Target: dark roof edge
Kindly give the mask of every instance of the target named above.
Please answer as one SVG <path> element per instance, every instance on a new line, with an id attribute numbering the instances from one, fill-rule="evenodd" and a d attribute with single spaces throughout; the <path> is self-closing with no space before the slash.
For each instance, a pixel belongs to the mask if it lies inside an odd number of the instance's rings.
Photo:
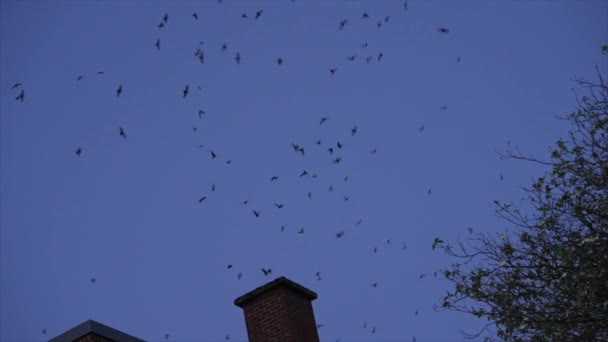
<path id="1" fill-rule="evenodd" d="M 146 342 L 143 340 L 90 319 L 76 326 L 53 338 L 48 342 L 71 342 L 85 335 L 92 333 L 117 341 L 126 342 Z"/>
<path id="2" fill-rule="evenodd" d="M 241 296 L 234 300 L 234 304 L 242 308 L 244 305 L 252 299 L 279 286 L 284 286 L 302 295 L 311 301 L 317 298 L 317 294 L 301 285 L 294 282 L 283 276 L 278 278 L 247 293 Z"/>

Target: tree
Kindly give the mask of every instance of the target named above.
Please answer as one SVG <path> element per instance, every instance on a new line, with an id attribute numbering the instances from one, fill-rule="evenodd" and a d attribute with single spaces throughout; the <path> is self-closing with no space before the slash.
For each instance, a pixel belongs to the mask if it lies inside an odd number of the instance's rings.
<path id="1" fill-rule="evenodd" d="M 484 334 L 486 340 L 499 339 L 509 341 L 608 341 L 608 86 L 597 69 L 598 81 L 592 82 L 583 79 L 576 81 L 588 91 L 588 95 L 577 99 L 578 106 L 574 112 L 558 118 L 569 122 L 572 127 L 567 137 L 558 139 L 547 160 L 541 160 L 529 155 L 525 155 L 509 144 L 506 152 L 500 154 L 501 158 L 521 160 L 545 165 L 550 171 L 535 179 L 530 187 L 523 187 L 526 197 L 518 204 L 495 201 L 497 216 L 507 221 L 514 228 L 497 236 L 469 231 L 469 235 L 464 241 L 459 238 L 454 245 L 435 238 L 433 246 L 458 261 L 440 272 L 452 284 L 438 308 L 468 313 L 487 320 L 485 327 L 476 334 L 464 334 L 472 339 Z M 601 47 L 605 54 L 608 47 Z"/>

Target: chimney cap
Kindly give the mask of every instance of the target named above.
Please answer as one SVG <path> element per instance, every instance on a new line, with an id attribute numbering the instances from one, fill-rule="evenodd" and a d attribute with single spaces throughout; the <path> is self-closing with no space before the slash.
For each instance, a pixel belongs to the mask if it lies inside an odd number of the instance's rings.
<path id="1" fill-rule="evenodd" d="M 234 304 L 239 307 L 243 308 L 246 303 L 264 293 L 281 286 L 284 286 L 293 290 L 297 292 L 305 297 L 311 301 L 317 298 L 317 294 L 314 292 L 294 282 L 283 276 L 282 276 L 272 281 L 253 290 L 235 299 Z"/>
<path id="2" fill-rule="evenodd" d="M 108 339 L 116 341 L 135 342 L 145 342 L 140 339 L 113 328 L 100 323 L 91 319 L 86 321 L 51 339 L 49 342 L 70 342 L 91 334 L 99 335 Z"/>

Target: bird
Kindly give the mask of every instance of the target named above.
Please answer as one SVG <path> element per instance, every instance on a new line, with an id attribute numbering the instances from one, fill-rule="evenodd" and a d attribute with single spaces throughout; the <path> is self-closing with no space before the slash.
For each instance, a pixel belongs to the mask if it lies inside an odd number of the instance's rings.
<path id="1" fill-rule="evenodd" d="M 315 274 L 317 278 L 318 281 L 322 280 L 321 279 L 320 272 L 316 272 Z"/>
<path id="2" fill-rule="evenodd" d="M 368 56 L 366 59 L 366 63 L 369 64 L 371 62 L 372 58 L 372 56 Z"/>
<path id="3" fill-rule="evenodd" d="M 348 176 L 345 176 L 344 179 L 344 181 L 348 181 Z"/>
<path id="4" fill-rule="evenodd" d="M 354 225 L 360 225 L 362 223 L 362 219 L 360 219 L 354 223 L 356 224 Z"/>
<path id="5" fill-rule="evenodd" d="M 333 148 L 331 147 L 326 150 L 331 154 L 333 154 Z"/>
<path id="6" fill-rule="evenodd" d="M 384 19 L 384 22 L 387 23 L 388 23 L 388 22 L 390 18 L 390 16 L 386 16 Z"/>
<path id="7" fill-rule="evenodd" d="M 371 333 L 374 334 L 376 333 L 376 329 L 377 328 L 373 327 Z"/>
<path id="8" fill-rule="evenodd" d="M 338 149 L 341 149 L 343 146 L 338 140 L 336 145 Z"/>
<path id="9" fill-rule="evenodd" d="M 168 15 L 166 12 L 163 17 L 163 21 L 166 25 L 168 22 Z"/>
<path id="10" fill-rule="evenodd" d="M 372 285 L 372 287 L 377 287 L 378 285 L 377 281 L 376 283 L 375 281 Z"/>
<path id="11" fill-rule="evenodd" d="M 417 309 L 415 312 L 415 316 L 418 316 L 419 312 Z"/>
<path id="12" fill-rule="evenodd" d="M 333 191 L 333 186 L 331 185 L 330 184 L 329 189 L 330 192 Z"/>
<path id="13" fill-rule="evenodd" d="M 160 50 L 160 39 L 157 39 L 156 43 L 154 45 L 156 46 L 157 50 Z"/>
<path id="14" fill-rule="evenodd" d="M 242 278 L 242 274 L 240 271 L 237 276 L 237 280 L 240 280 Z"/>
<path id="15" fill-rule="evenodd" d="M 204 196 L 199 199 L 199 203 L 201 203 L 208 197 Z"/>
<path id="16" fill-rule="evenodd" d="M 382 24 L 382 20 L 379 20 L 377 23 L 377 29 L 381 28 Z"/>
<path id="17" fill-rule="evenodd" d="M 264 276 L 266 276 L 270 274 L 271 274 L 272 270 L 270 268 L 266 270 L 267 269 L 262 268 L 261 269 L 264 274 Z"/>
<path id="18" fill-rule="evenodd" d="M 501 172 L 500 175 L 500 180 L 504 180 L 503 174 Z"/>
<path id="19" fill-rule="evenodd" d="M 230 340 L 230 336 L 228 333 L 225 337 L 225 340 Z M 222 2 L 218 0 L 220 3 Z"/>
<path id="20" fill-rule="evenodd" d="M 243 205 L 247 205 L 249 201 L 247 200 L 246 200 L 242 202 Z"/>
<path id="21" fill-rule="evenodd" d="M 408 8 L 408 4 L 407 1 L 404 1 L 404 9 L 406 12 Z"/>
<path id="22" fill-rule="evenodd" d="M 376 253 L 377 253 L 378 249 L 377 251 L 377 247 L 374 247 L 374 248 L 373 252 Z"/>
<path id="23" fill-rule="evenodd" d="M 354 61 L 356 59 L 356 55 L 352 55 L 352 56 L 347 57 L 347 60 L 352 61 Z"/>
<path id="24" fill-rule="evenodd" d="M 320 146 L 321 144 L 321 140 L 317 140 L 315 143 L 315 144 Z"/>
<path id="25" fill-rule="evenodd" d="M 447 106 L 445 105 L 444 105 L 439 108 L 442 110 L 447 110 Z"/>
<path id="26" fill-rule="evenodd" d="M 259 210 L 255 211 L 257 210 L 252 210 L 252 211 L 256 218 L 259 218 L 260 214 L 260 211 Z"/>
<path id="27" fill-rule="evenodd" d="M 210 154 L 212 159 L 216 158 L 217 156 L 215 152 L 211 150 L 210 149 Z"/>
<path id="28" fill-rule="evenodd" d="M 123 128 L 121 127 L 119 127 L 119 134 L 122 138 L 123 136 L 123 139 L 126 139 L 126 134 Z"/>
<path id="29" fill-rule="evenodd" d="M 78 156 L 80 156 L 82 152 L 82 148 L 79 147 L 75 152 Z"/>
<path id="30" fill-rule="evenodd" d="M 311 199 L 312 195 L 312 193 L 310 192 L 308 192 L 308 198 Z"/>
<path id="31" fill-rule="evenodd" d="M 188 95 L 189 91 L 189 85 L 186 85 L 184 90 L 183 91 L 183 98 L 184 98 Z"/>
<path id="32" fill-rule="evenodd" d="M 280 230 L 281 228 L 281 232 L 282 232 L 285 230 L 286 226 L 283 225 L 284 226 L 281 226 Z"/>
<path id="33" fill-rule="evenodd" d="M 216 187 L 215 184 L 212 184 L 211 192 L 212 190 L 212 192 L 215 191 Z"/>
<path id="34" fill-rule="evenodd" d="M 368 43 L 366 42 L 364 42 L 361 46 L 361 48 L 367 48 L 368 47 Z"/>
<path id="35" fill-rule="evenodd" d="M 443 33 L 449 33 L 449 29 L 442 27 L 440 28 L 438 28 L 438 32 Z"/>
<path id="36" fill-rule="evenodd" d="M 92 283 L 95 283 L 96 281 L 96 277 L 95 279 L 94 277 L 90 279 L 91 284 Z"/>
<path id="37" fill-rule="evenodd" d="M 388 239 L 387 240 L 387 244 L 390 244 L 390 241 L 392 240 Z"/>
<path id="38" fill-rule="evenodd" d="M 168 340 L 170 336 L 169 334 L 165 334 L 164 336 L 166 340 Z"/>
<path id="39" fill-rule="evenodd" d="M 123 90 L 122 85 L 119 85 L 118 89 L 116 91 L 116 96 L 119 97 L 120 97 L 121 94 Z"/>
<path id="40" fill-rule="evenodd" d="M 346 196 L 344 196 L 344 201 L 347 202 L 348 202 L 349 198 Z"/>
<path id="41" fill-rule="evenodd" d="M 199 110 L 198 113 L 199 118 L 202 118 L 202 115 L 206 115 L 205 111 L 203 110 Z"/>
<path id="42" fill-rule="evenodd" d="M 332 75 L 336 74 L 334 73 L 339 69 L 337 68 L 334 68 L 330 69 L 330 74 Z"/>
<path id="43" fill-rule="evenodd" d="M 263 12 L 263 10 L 258 10 L 260 11 L 257 11 L 254 19 L 256 20 L 259 19 Z"/>
<path id="44" fill-rule="evenodd" d="M 363 329 L 366 329 L 367 328 L 367 324 L 365 321 L 362 326 Z"/>
<path id="45" fill-rule="evenodd" d="M 159 28 L 163 28 L 165 26 L 163 21 L 161 21 L 158 25 Z"/>
<path id="46" fill-rule="evenodd" d="M 226 51 L 228 47 L 227 43 L 223 43 L 221 47 L 222 52 Z"/>
<path id="47" fill-rule="evenodd" d="M 248 18 L 247 14 L 243 13 L 241 16 L 241 18 L 245 18 L 244 19 Z"/>
<path id="48" fill-rule="evenodd" d="M 304 227 L 301 227 L 299 231 L 298 230 L 298 234 L 304 234 Z"/>
<path id="49" fill-rule="evenodd" d="M 419 279 L 422 279 L 426 277 L 428 275 L 424 274 L 421 274 L 419 277 Z"/>
<path id="50" fill-rule="evenodd" d="M 191 15 L 197 20 L 199 20 L 198 16 L 196 12 L 195 12 Z"/>
<path id="51" fill-rule="evenodd" d="M 340 231 L 336 233 L 336 238 L 342 238 L 344 235 L 344 231 Z"/>
<path id="52" fill-rule="evenodd" d="M 423 131 L 424 129 L 424 125 L 421 125 L 419 129 L 418 130 L 419 133 Z"/>
<path id="53" fill-rule="evenodd" d="M 278 59 L 277 57 L 277 63 L 279 66 L 283 64 L 283 60 L 280 56 Z"/>
<path id="54" fill-rule="evenodd" d="M 363 13 L 361 18 L 364 19 L 369 18 L 369 16 L 367 12 L 365 12 Z"/>
<path id="55" fill-rule="evenodd" d="M 17 88 L 21 86 L 21 83 L 17 83 L 13 85 L 12 89 L 13 89 Z"/>
<path id="56" fill-rule="evenodd" d="M 317 328 L 321 328 L 325 326 L 322 324 L 317 324 Z"/>
<path id="57" fill-rule="evenodd" d="M 270 181 L 277 181 L 278 179 L 278 177 L 276 176 L 272 176 L 270 179 Z"/>
<path id="58" fill-rule="evenodd" d="M 429 196 L 430 194 L 431 196 L 432 190 L 432 188 L 429 188 L 427 192 Z"/>
<path id="59" fill-rule="evenodd" d="M 238 52 L 236 52 L 236 55 L 235 60 L 237 64 L 240 64 L 241 58 L 240 53 Z"/>
<path id="60" fill-rule="evenodd" d="M 340 21 L 340 24 L 339 29 L 342 30 L 348 22 L 348 21 L 344 19 L 345 20 Z"/>
<path id="61" fill-rule="evenodd" d="M 284 204 L 280 203 L 275 203 L 276 208 L 280 209 L 284 207 Z"/>
<path id="62" fill-rule="evenodd" d="M 228 264 L 227 267 L 227 269 L 231 269 L 233 266 L 230 264 Z"/>
<path id="63" fill-rule="evenodd" d="M 461 60 L 460 56 L 457 57 L 457 62 L 460 62 Z"/>
<path id="64" fill-rule="evenodd" d="M 470 228 L 467 228 L 469 234 L 472 234 L 473 232 L 473 228 L 469 227 Z"/>
<path id="65" fill-rule="evenodd" d="M 97 74 L 100 75 L 104 74 L 104 71 L 98 71 Z"/>
<path id="66" fill-rule="evenodd" d="M 320 120 L 320 125 L 321 125 L 326 122 L 329 118 L 330 117 L 322 117 Z"/>
<path id="67" fill-rule="evenodd" d="M 42 334 L 46 334 L 47 333 L 47 329 L 46 328 L 42 330 Z"/>
<path id="68" fill-rule="evenodd" d="M 79 75 L 77 79 L 77 81 L 79 81 L 83 79 L 84 75 Z"/>
<path id="69" fill-rule="evenodd" d="M 380 61 L 382 59 L 383 55 L 383 53 L 379 53 L 377 56 L 377 60 Z"/>
<path id="70" fill-rule="evenodd" d="M 358 129 L 356 125 L 351 129 L 351 136 L 353 136 L 357 133 L 357 129 Z"/>
<path id="71" fill-rule="evenodd" d="M 376 154 L 377 153 L 377 149 L 375 148 L 371 150 L 370 153 L 372 154 Z"/>
<path id="72" fill-rule="evenodd" d="M 338 157 L 334 159 L 333 162 L 333 163 L 337 163 L 336 164 L 341 162 L 342 158 L 340 157 Z"/>
<path id="73" fill-rule="evenodd" d="M 405 250 L 407 249 L 407 247 L 406 243 L 402 243 L 402 249 Z"/>
<path id="74" fill-rule="evenodd" d="M 302 177 L 309 174 L 308 173 L 306 170 L 302 170 L 304 171 L 300 174 L 300 177 Z"/>
<path id="75" fill-rule="evenodd" d="M 24 90 L 22 89 L 20 93 L 16 98 L 16 100 L 20 100 L 20 102 L 23 102 L 24 100 Z"/>

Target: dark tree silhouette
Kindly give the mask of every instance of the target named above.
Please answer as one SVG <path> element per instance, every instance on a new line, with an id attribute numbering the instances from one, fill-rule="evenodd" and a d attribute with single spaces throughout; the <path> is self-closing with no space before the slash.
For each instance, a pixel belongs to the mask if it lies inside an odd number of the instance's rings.
<path id="1" fill-rule="evenodd" d="M 454 287 L 446 294 L 440 307 L 475 315 L 489 321 L 478 334 L 464 334 L 473 338 L 484 334 L 487 340 L 497 339 L 508 341 L 608 341 L 608 87 L 598 70 L 599 81 L 593 82 L 580 79 L 577 83 L 588 90 L 588 95 L 578 99 L 578 108 L 570 114 L 558 118 L 567 121 L 572 127 L 566 139 L 560 138 L 551 150 L 548 161 L 523 154 L 509 143 L 507 151 L 500 154 L 503 159 L 519 160 L 538 163 L 547 167 L 549 171 L 534 181 L 531 187 L 523 188 L 528 198 L 519 205 L 495 201 L 497 216 L 509 222 L 515 229 L 496 235 L 474 232 L 470 228 L 467 240 L 458 240 L 454 246 L 437 238 L 431 247 L 440 249 L 458 261 L 441 272 Z"/>

